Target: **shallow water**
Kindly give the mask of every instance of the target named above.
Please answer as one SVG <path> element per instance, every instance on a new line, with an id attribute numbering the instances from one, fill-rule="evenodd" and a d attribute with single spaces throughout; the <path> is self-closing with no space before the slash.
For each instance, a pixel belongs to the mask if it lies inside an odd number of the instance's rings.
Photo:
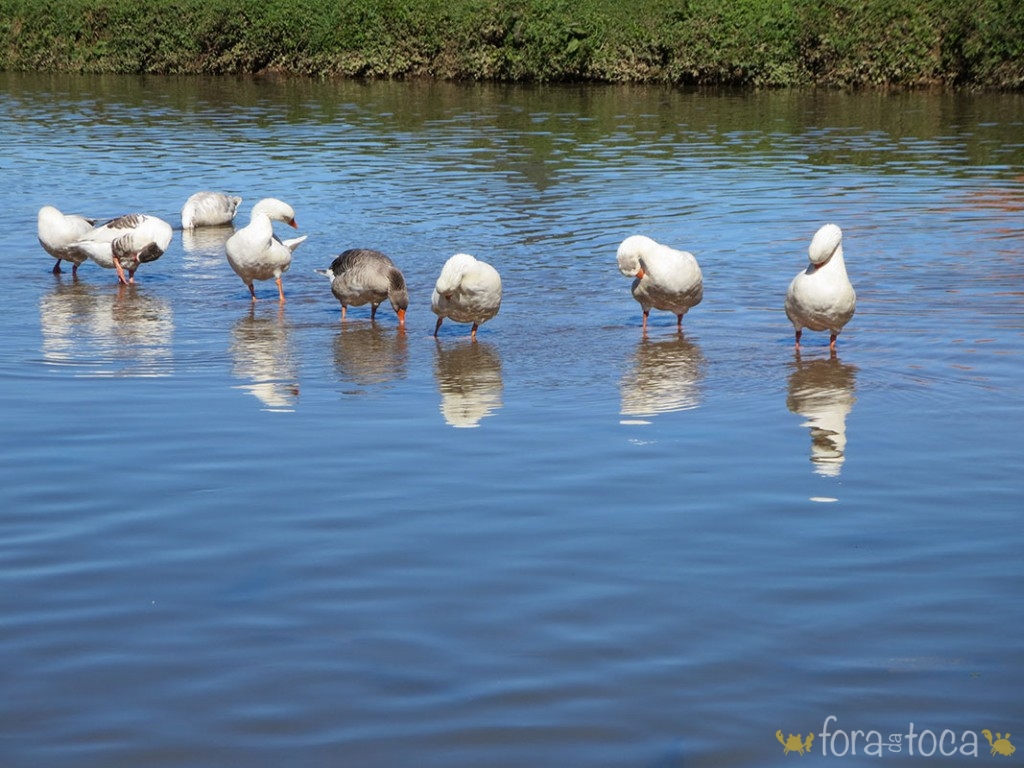
<path id="1" fill-rule="evenodd" d="M 950 766 L 992 759 L 982 731 L 1024 733 L 1022 454 L 1024 447 L 1024 98 L 1018 95 L 699 93 L 657 89 L 39 76 L 0 75 L 0 208 L 6 293 L 0 324 L 0 385 L 5 403 L 0 520 L 0 753 L 4 766 L 229 765 L 476 766 L 759 766 L 792 764 L 774 733 L 797 734 L 875 729 L 886 740 L 909 729 L 977 733 L 979 757 L 932 757 Z M 293 204 L 304 242 L 283 282 L 288 302 L 279 307 L 273 283 L 258 284 L 256 306 L 222 255 L 229 229 L 182 236 L 127 289 L 94 263 L 56 277 L 36 238 L 35 212 L 44 204 L 101 218 L 141 209 L 175 223 L 186 196 L 205 187 L 243 195 L 241 224 L 258 198 L 274 195 Z M 809 334 L 797 357 L 781 300 L 819 224 L 840 223 L 859 309 L 830 357 L 825 335 Z M 674 316 L 655 312 L 648 333 L 613 259 L 618 242 L 638 231 L 696 254 L 705 274 L 705 298 L 676 333 Z M 403 268 L 413 297 L 404 335 L 390 309 L 352 308 L 344 325 L 326 281 L 312 271 L 353 245 L 383 249 Z M 461 249 L 494 263 L 506 287 L 501 311 L 470 343 L 467 326 L 446 322 L 435 342 L 428 295 L 443 261 Z M 844 742 L 816 734 L 810 754 L 827 765 Z M 842 763 L 876 765 L 860 745 Z"/>

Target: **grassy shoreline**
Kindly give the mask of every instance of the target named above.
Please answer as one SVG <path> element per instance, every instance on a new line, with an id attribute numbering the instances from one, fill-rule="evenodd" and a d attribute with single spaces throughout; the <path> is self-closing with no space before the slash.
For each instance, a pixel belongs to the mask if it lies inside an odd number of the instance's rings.
<path id="1" fill-rule="evenodd" d="M 1021 90 L 1024 86 L 1024 4 L 1016 0 L 640 0 L 630 3 L 603 0 L 152 0 L 0 0 L 0 69 L 104 73 L 223 74 L 274 72 L 329 77 L 416 78 L 521 82 L 575 81 L 693 85 L 873 87 L 962 87 Z"/>

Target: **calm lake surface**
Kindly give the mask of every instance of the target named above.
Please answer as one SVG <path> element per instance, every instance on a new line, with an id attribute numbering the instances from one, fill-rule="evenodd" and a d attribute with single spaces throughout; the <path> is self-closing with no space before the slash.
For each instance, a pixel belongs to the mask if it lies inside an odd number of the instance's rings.
<path id="1" fill-rule="evenodd" d="M 833 765 L 852 730 L 878 731 L 884 756 L 865 755 L 863 734 L 840 765 L 973 765 L 996 760 L 982 731 L 1010 732 L 1024 750 L 1024 97 L 1017 95 L 702 93 L 661 89 L 0 75 L 0 216 L 4 286 L 0 349 L 4 460 L 0 466 L 0 757 L 3 768 L 85 766 L 615 767 Z M 243 195 L 239 227 L 262 196 L 292 203 L 304 242 L 283 281 L 288 303 L 279 307 L 273 283 L 258 283 L 256 306 L 223 257 L 229 229 L 181 235 L 182 202 L 200 188 Z M 36 212 L 44 204 L 100 218 L 143 210 L 178 226 L 171 248 L 125 289 L 94 263 L 56 277 L 36 238 Z M 839 223 L 859 309 L 830 357 L 827 335 L 807 333 L 799 357 L 781 304 L 816 228 Z M 614 258 L 619 241 L 638 232 L 696 254 L 705 274 L 705 299 L 683 321 L 655 310 L 648 333 Z M 471 344 L 466 326 L 447 322 L 435 341 L 429 295 L 444 259 L 461 250 L 492 262 L 504 277 L 503 308 Z M 404 335 L 389 306 L 352 308 L 345 323 L 320 269 L 351 246 L 381 248 L 404 270 L 412 299 Z M 786 754 L 775 734 L 815 735 L 808 755 Z"/>

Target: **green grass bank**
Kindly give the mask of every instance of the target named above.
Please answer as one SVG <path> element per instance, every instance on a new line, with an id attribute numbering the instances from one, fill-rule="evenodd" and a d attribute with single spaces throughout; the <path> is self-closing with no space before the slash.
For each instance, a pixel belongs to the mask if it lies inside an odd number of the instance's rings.
<path id="1" fill-rule="evenodd" d="M 1024 88 L 1024 2 L 1018 0 L 470 0 L 0 0 L 0 69 L 110 73 L 211 74 L 278 72 L 303 75 L 392 78 L 425 77 L 474 80 L 634 82 L 700 85 L 875 87 L 959 86 L 1008 89 Z"/>

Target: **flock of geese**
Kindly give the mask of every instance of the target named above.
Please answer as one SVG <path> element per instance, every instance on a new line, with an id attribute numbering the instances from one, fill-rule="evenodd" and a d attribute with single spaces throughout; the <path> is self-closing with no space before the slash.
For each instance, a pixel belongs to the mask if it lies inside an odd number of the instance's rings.
<path id="1" fill-rule="evenodd" d="M 62 260 L 72 264 L 72 275 L 86 259 L 117 272 L 120 283 L 132 283 L 140 264 L 157 260 L 168 248 L 174 235 L 171 225 L 158 217 L 140 213 L 124 215 L 99 225 L 84 216 L 64 214 L 52 206 L 45 206 L 38 212 L 38 237 L 43 248 L 57 260 L 52 272 L 60 274 Z M 841 229 L 834 224 L 825 224 L 815 233 L 809 248 L 809 265 L 791 281 L 785 299 L 785 311 L 795 330 L 795 345 L 799 348 L 803 329 L 830 333 L 830 349 L 834 351 L 838 336 L 855 312 L 856 297 L 844 264 Z M 701 268 L 693 254 L 663 245 L 644 235 L 627 237 L 616 251 L 620 273 L 633 279 L 632 294 L 642 308 L 644 331 L 652 308 L 675 313 L 679 329 L 684 315 L 704 298 Z M 285 300 L 281 277 L 291 266 L 293 252 L 308 236 L 282 240 L 274 234 L 274 221 L 297 228 L 293 207 L 280 200 L 266 197 L 254 205 L 248 225 L 234 232 L 225 244 L 227 261 L 256 301 L 254 281 L 275 281 L 282 304 Z M 463 252 L 449 257 L 435 283 L 430 308 L 437 316 L 435 338 L 445 318 L 460 323 L 471 323 L 471 336 L 475 339 L 479 326 L 497 315 L 502 297 L 501 277 L 494 267 Z M 326 269 L 315 270 L 330 279 L 332 293 L 340 303 L 343 321 L 349 306 L 371 305 L 371 320 L 382 303 L 388 300 L 403 327 L 409 298 L 403 274 L 387 255 L 373 249 L 357 248 L 344 251 Z M 197 192 L 186 201 L 180 215 L 183 230 L 232 224 L 242 198 L 218 192 Z"/>

